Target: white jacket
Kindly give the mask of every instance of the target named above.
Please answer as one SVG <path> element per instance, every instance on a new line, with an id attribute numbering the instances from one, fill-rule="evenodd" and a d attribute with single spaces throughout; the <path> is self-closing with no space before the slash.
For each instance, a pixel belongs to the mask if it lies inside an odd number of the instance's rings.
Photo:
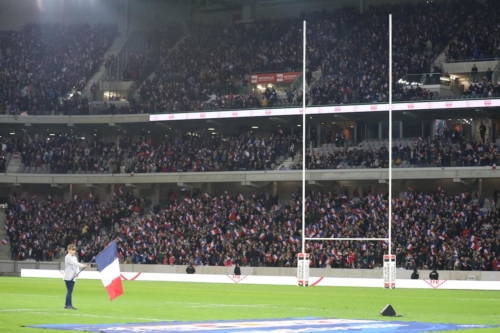
<path id="1" fill-rule="evenodd" d="M 78 267 L 83 268 L 85 265 L 78 262 L 77 257 L 68 253 L 65 258 L 65 268 L 64 277 L 63 279 L 67 281 L 76 280 L 74 279 L 78 272 L 79 272 Z"/>

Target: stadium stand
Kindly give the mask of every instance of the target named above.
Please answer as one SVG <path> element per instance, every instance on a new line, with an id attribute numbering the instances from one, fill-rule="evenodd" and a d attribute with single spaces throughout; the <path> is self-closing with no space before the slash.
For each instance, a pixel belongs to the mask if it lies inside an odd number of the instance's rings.
<path id="1" fill-rule="evenodd" d="M 191 196 L 179 197 L 173 192 L 164 206 L 154 205 L 146 198 L 137 198 L 119 188 L 111 202 L 102 202 L 93 197 L 56 201 L 49 197 L 39 202 L 36 197 L 11 197 L 6 222 L 13 259 L 54 259 L 66 244 L 75 243 L 83 260 L 88 262 L 111 239 L 119 239 L 120 260 L 124 262 L 150 264 L 185 264 L 193 260 L 196 265 L 231 265 L 236 262 L 245 266 L 264 266 L 279 267 L 296 266 L 296 256 L 300 243 L 301 200 L 298 193 L 293 194 L 288 203 L 278 204 L 279 198 L 275 195 L 256 194 L 246 199 L 239 193 L 231 195 L 226 192 L 212 196 L 207 193 L 196 193 Z M 468 270 L 497 270 L 500 243 L 495 237 L 498 233 L 498 220 L 494 201 L 466 193 L 455 196 L 446 195 L 443 189 L 438 188 L 426 193 L 409 189 L 404 198 L 393 199 L 393 241 L 398 267 L 409 269 L 417 268 Z M 308 192 L 306 202 L 306 236 L 311 237 L 387 237 L 388 232 L 383 222 L 387 217 L 387 196 L 383 194 L 374 195 L 355 189 L 350 197 L 342 190 L 338 193 Z M 359 268 L 369 269 L 381 266 L 383 253 L 387 246 L 386 242 L 329 241 L 325 242 L 307 242 L 306 249 L 312 256 L 311 265 L 315 267 Z"/>
<path id="2" fill-rule="evenodd" d="M 20 31 L 12 31 L 2 34 L 0 42 L 0 104 L 3 109 L 11 114 L 22 112 L 34 114 L 59 111 L 64 112 L 84 110 L 88 102 L 81 101 L 77 93 L 83 89 L 87 81 L 98 68 L 104 54 L 118 34 L 117 27 L 112 25 L 91 25 L 87 24 L 73 25 L 45 24 L 33 23 L 27 25 Z M 59 102 L 59 98 L 66 100 L 62 106 Z"/>
<path id="3" fill-rule="evenodd" d="M 20 156 L 21 163 L 16 173 L 88 174 L 190 172 L 272 170 L 302 169 L 302 141 L 300 135 L 246 133 L 230 135 L 217 135 L 201 136 L 190 132 L 156 139 L 143 135 L 135 136 L 131 135 L 118 139 L 106 141 L 89 136 L 85 138 L 76 136 L 72 133 L 58 134 L 47 139 L 32 138 L 28 135 L 23 139 L 7 136 L 0 138 L 0 142 L 6 145 L 4 164 L 0 164 L 0 170 L 6 170 L 13 155 Z M 443 135 L 432 140 L 426 137 L 393 139 L 393 168 L 493 166 L 499 164 L 500 147 L 498 142 L 472 140 L 462 131 L 452 131 L 444 130 Z M 323 145 L 318 148 L 308 149 L 306 155 L 306 169 L 343 169 L 388 168 L 389 150 L 388 139 L 367 139 L 355 146 L 350 146 L 340 141 Z"/>
<path id="4" fill-rule="evenodd" d="M 278 133 L 264 135 L 249 132 L 233 135 L 214 135 L 207 138 L 189 134 L 166 137 L 155 142 L 152 138 L 143 136 L 129 136 L 107 142 L 93 137 L 79 137 L 70 133 L 58 134 L 43 140 L 26 135 L 24 139 L 7 136 L 0 138 L 0 142 L 6 144 L 6 166 L 14 154 L 22 159 L 17 173 L 38 173 L 71 174 L 91 173 L 96 174 L 129 173 L 186 172 L 264 170 L 271 170 L 279 168 L 285 160 L 293 160 L 296 154 L 299 158 L 302 145 L 301 135 L 285 135 Z"/>
<path id="5" fill-rule="evenodd" d="M 354 8 L 309 13 L 293 19 L 256 20 L 251 23 L 231 26 L 191 24 L 184 41 L 177 26 L 170 25 L 150 33 L 132 33 L 122 53 L 102 59 L 117 32 L 111 25 L 90 26 L 28 25 L 20 32 L 0 33 L 0 107 L 11 113 L 89 115 L 89 100 L 74 93 L 83 88 L 98 64 L 105 63 L 108 79 L 137 81 L 139 100 L 132 99 L 127 107 L 104 102 L 100 114 L 151 113 L 295 106 L 302 103 L 303 91 L 290 89 L 283 100 L 272 87 L 260 94 L 244 90 L 251 73 L 291 71 L 302 67 L 301 21 L 308 19 L 308 66 L 306 94 L 307 103 L 314 105 L 387 102 L 388 87 L 387 52 L 387 14 L 394 13 L 394 78 L 428 72 L 435 59 L 451 41 L 447 55 L 454 60 L 474 59 L 478 61 L 497 54 L 497 31 L 485 37 L 483 32 L 496 24 L 480 12 L 497 4 L 487 0 L 485 7 L 477 7 L 476 1 L 426 3 L 371 7 L 362 15 Z M 154 205 L 147 196 L 135 197 L 119 188 L 110 202 L 91 195 L 64 200 L 17 195 L 10 198 L 6 224 L 13 260 L 56 260 L 68 243 L 77 243 L 82 261 L 90 261 L 110 239 L 119 239 L 120 261 L 137 264 L 165 264 L 228 265 L 284 267 L 296 266 L 296 255 L 300 247 L 301 198 L 297 193 L 280 202 L 277 195 L 256 194 L 245 199 L 241 193 L 200 193 L 184 196 L 171 192 L 165 203 Z M 1 137 L 0 172 L 45 174 L 98 174 L 278 170 L 302 168 L 302 135 L 244 133 L 204 136 L 179 131 L 175 136 L 150 137 L 143 134 L 104 139 L 75 137 L 72 133 L 56 134 L 48 139 L 5 135 Z M 393 200 L 393 245 L 398 267 L 409 269 L 497 270 L 500 251 L 497 197 L 490 201 L 479 194 L 447 195 L 442 188 L 426 192 L 411 190 Z M 496 166 L 500 152 L 498 141 L 473 141 L 463 131 L 446 131 L 434 140 L 427 138 L 398 138 L 390 148 L 386 139 L 367 139 L 355 146 L 343 139 L 307 150 L 305 158 L 306 169 L 339 169 L 386 168 L 391 162 L 395 168 Z M 388 199 L 385 193 L 349 192 L 341 189 L 337 192 L 309 192 L 306 199 L 306 236 L 311 237 L 387 237 Z M 314 267 L 378 269 L 387 246 L 385 242 L 318 242 L 305 243 Z M 498 97 L 500 90 L 490 71 L 466 90 L 460 98 Z M 395 85 L 395 101 L 445 99 L 430 90 Z M 458 37 L 453 37 L 468 17 L 472 18 Z M 312 82 L 311 71 L 321 72 L 321 79 Z M 15 158 L 21 162 L 13 171 L 10 161 Z M 55 47 L 60 43 L 68 44 L 67 50 Z M 47 41 L 41 48 L 35 40 Z M 393 161 L 389 161 L 389 148 L 393 154 Z"/>
<path id="6" fill-rule="evenodd" d="M 168 25 L 150 33 L 140 32 L 132 33 L 125 47 L 119 55 L 101 59 L 116 34 L 116 29 L 110 26 L 73 26 L 27 25 L 22 32 L 4 34 L 2 38 L 3 54 L 7 54 L 1 62 L 5 78 L 1 92 L 3 104 L 7 103 L 9 113 L 19 111 L 34 114 L 45 111 L 68 112 L 72 114 L 87 114 L 89 100 L 67 95 L 74 90 L 79 91 L 100 62 L 105 61 L 108 79 L 137 81 L 139 100 L 134 106 L 133 113 L 152 113 L 270 107 L 286 107 L 299 104 L 303 94 L 300 90 L 279 98 L 272 92 L 261 95 L 247 88 L 250 74 L 262 72 L 284 72 L 302 69 L 302 55 L 301 22 L 305 19 L 309 22 L 307 80 L 308 103 L 316 105 L 387 102 L 388 88 L 387 17 L 390 12 L 394 15 L 393 72 L 395 82 L 407 74 L 429 73 L 437 56 L 449 45 L 448 57 L 455 59 L 496 57 L 494 47 L 497 37 L 494 33 L 483 38 L 481 33 L 489 24 L 491 10 L 496 11 L 493 0 L 481 5 L 474 1 L 463 1 L 371 6 L 362 15 L 353 7 L 302 14 L 299 18 L 259 20 L 247 24 L 221 25 L 190 24 L 186 38 L 172 51 L 182 34 L 177 24 Z M 66 62 L 60 84 L 55 85 L 50 79 L 56 74 L 53 61 L 62 55 L 55 53 L 58 47 L 47 47 L 41 52 L 27 40 L 43 35 L 48 44 L 62 41 L 70 47 L 71 62 Z M 13 54 L 35 53 L 50 60 L 40 73 L 32 73 L 21 82 L 14 78 L 22 63 L 9 58 Z M 415 100 L 440 99 L 439 94 L 425 89 L 408 89 L 396 85 L 393 100 Z M 455 36 L 470 15 L 471 20 L 456 40 Z M 319 81 L 311 82 L 313 70 L 322 73 Z M 20 46 L 14 42 L 21 38 L 27 41 Z M 477 94 L 488 96 L 490 88 Z M 57 97 L 63 97 L 63 104 L 57 103 Z M 106 36 L 103 40 L 96 41 L 97 36 Z M 38 99 L 26 98 L 35 93 Z M 155 68 L 153 78 L 146 79 Z M 83 35 L 89 28 L 92 33 Z"/>
<path id="7" fill-rule="evenodd" d="M 393 13 L 393 80 L 395 81 L 407 74 L 418 74 L 430 72 L 433 61 L 448 43 L 449 38 L 457 27 L 467 16 L 470 12 L 473 1 L 459 3 L 440 2 L 396 5 L 392 6 L 372 6 L 359 23 L 342 39 L 338 43 L 331 53 L 331 57 L 323 62 L 324 76 L 320 83 L 312 87 L 311 94 L 315 105 L 388 102 L 388 14 Z M 399 86 L 394 100 L 411 100 L 411 96 L 402 95 Z M 420 95 L 425 99 L 431 99 L 436 96 L 425 91 L 426 96 Z"/>
<path id="8" fill-rule="evenodd" d="M 485 2 L 476 4 L 477 9 L 466 24 L 459 35 L 451 42 L 447 52 L 447 62 L 464 61 L 480 61 L 492 59 L 498 59 L 500 56 L 500 51 L 498 44 L 500 37 L 500 28 L 495 19 L 500 13 L 497 5 L 494 0 L 486 0 Z M 473 13 L 470 10 L 469 14 Z"/>
<path id="9" fill-rule="evenodd" d="M 155 79 L 144 82 L 139 92 L 141 99 L 141 112 L 176 112 L 198 110 L 240 109 L 266 107 L 287 107 L 300 104 L 302 92 L 290 90 L 283 99 L 271 91 L 260 98 L 253 92 L 239 93 L 247 83 L 249 74 L 260 72 L 287 72 L 301 67 L 301 54 L 300 23 L 304 18 L 309 22 L 308 47 L 308 74 L 319 69 L 323 76 L 312 84 L 310 75 L 306 75 L 311 104 L 315 105 L 387 102 L 388 88 L 387 17 L 390 12 L 394 15 L 393 72 L 395 81 L 408 74 L 439 73 L 432 64 L 436 58 L 446 47 L 469 15 L 474 15 L 478 9 L 476 1 L 459 2 L 439 2 L 395 5 L 371 6 L 364 15 L 348 8 L 304 14 L 298 19 L 259 20 L 247 25 L 217 26 L 191 25 L 187 38 L 168 58 L 156 72 Z M 421 100 L 440 100 L 439 92 L 432 92 L 427 89 L 406 87 L 395 85 L 394 101 Z M 260 46 L 248 48 L 250 44 Z M 202 57 L 212 55 L 209 60 Z M 282 36 L 277 42 L 275 36 Z"/>
<path id="10" fill-rule="evenodd" d="M 124 47 L 118 55 L 106 62 L 108 69 L 107 75 L 109 79 L 120 81 L 121 80 L 129 80 L 143 82 L 156 68 L 163 61 L 162 57 L 165 57 L 168 53 L 182 37 L 182 32 L 179 23 L 170 23 L 150 31 L 135 31 L 130 34 Z"/>
<path id="11" fill-rule="evenodd" d="M 393 167 L 451 167 L 492 166 L 499 163 L 500 147 L 497 142 L 479 142 L 467 140 L 463 132 L 455 131 L 445 131 L 443 136 L 432 140 L 421 138 L 410 138 L 394 139 L 392 149 Z M 332 143 L 310 150 L 306 154 L 306 169 L 346 169 L 369 168 L 388 168 L 389 154 L 388 139 L 366 139 L 356 147 L 350 147 L 338 146 Z M 300 169 L 302 164 L 297 164 L 293 168 Z"/>

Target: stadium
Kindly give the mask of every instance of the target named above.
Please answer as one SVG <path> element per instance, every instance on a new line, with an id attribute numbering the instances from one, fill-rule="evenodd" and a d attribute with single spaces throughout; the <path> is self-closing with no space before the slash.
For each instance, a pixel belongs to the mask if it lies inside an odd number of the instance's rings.
<path id="1" fill-rule="evenodd" d="M 359 0 L 0 0 L 0 332 L 299 332 L 500 332 L 500 317 L 496 309 L 500 300 L 500 169 L 500 85 L 500 8 L 495 0 L 427 1 Z"/>

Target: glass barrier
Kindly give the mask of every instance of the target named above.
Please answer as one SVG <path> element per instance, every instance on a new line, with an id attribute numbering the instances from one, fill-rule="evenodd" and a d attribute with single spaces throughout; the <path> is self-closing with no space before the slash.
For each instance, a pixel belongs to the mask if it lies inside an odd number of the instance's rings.
<path id="1" fill-rule="evenodd" d="M 475 71 L 451 73 L 431 73 L 407 74 L 393 82 L 393 103 L 401 102 L 428 101 L 500 98 L 499 86 L 497 82 L 500 77 L 500 71 Z M 383 81 L 373 79 L 369 82 L 355 79 L 347 81 L 334 75 L 323 75 L 320 79 L 311 84 L 308 96 L 308 106 L 328 106 L 357 104 L 361 105 L 370 104 L 388 103 L 388 92 Z"/>
<path id="2" fill-rule="evenodd" d="M 441 73 L 407 74 L 395 83 L 393 94 L 393 98 L 394 102 L 401 101 L 449 100 L 476 99 L 483 99 L 500 98 L 500 87 L 497 81 L 500 75 L 498 71 L 489 70 L 483 71 L 472 71 L 465 72 Z"/>

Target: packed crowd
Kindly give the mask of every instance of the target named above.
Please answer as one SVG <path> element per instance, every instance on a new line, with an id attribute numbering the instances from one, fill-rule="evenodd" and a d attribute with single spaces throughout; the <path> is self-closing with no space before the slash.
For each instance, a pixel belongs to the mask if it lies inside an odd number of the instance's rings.
<path id="1" fill-rule="evenodd" d="M 328 104 L 367 103 L 388 102 L 388 14 L 393 13 L 393 78 L 394 82 L 407 74 L 428 73 L 435 58 L 443 50 L 454 31 L 470 12 L 473 1 L 460 2 L 440 2 L 377 6 L 371 7 L 361 19 L 332 49 L 328 50 L 329 54 L 322 62 L 323 74 L 325 78 L 320 82 L 312 86 L 311 95 L 313 99 L 313 104 Z"/>
<path id="2" fill-rule="evenodd" d="M 470 21 L 466 25 L 461 31 L 455 40 L 451 42 L 446 53 L 448 62 L 461 61 L 478 61 L 500 57 L 500 25 L 496 19 L 500 14 L 500 10 L 495 0 L 486 0 L 485 2 L 476 4 L 478 8 L 474 15 L 471 15 Z"/>
<path id="3" fill-rule="evenodd" d="M 26 112 L 57 111 L 60 107 L 59 98 L 66 99 L 70 93 L 82 90 L 91 76 L 97 71 L 105 53 L 118 33 L 117 27 L 110 25 L 91 25 L 87 24 L 71 25 L 47 24 L 34 23 L 26 25 L 21 31 L 11 31 L 0 36 L 0 108 L 11 113 Z"/>
<path id="4" fill-rule="evenodd" d="M 37 168 L 47 165 L 52 173 L 74 173 L 78 171 L 101 173 L 140 173 L 163 172 L 196 172 L 250 170 L 269 170 L 283 155 L 284 159 L 293 156 L 301 150 L 302 142 L 300 135 L 286 135 L 281 132 L 264 135 L 248 132 L 240 134 L 200 136 L 196 134 L 187 134 L 175 133 L 157 140 L 144 136 L 128 136 L 120 138 L 117 145 L 112 141 L 103 140 L 94 136 L 82 137 L 72 133 L 58 134 L 45 139 L 26 135 L 23 139 L 7 136 L 0 139 L 6 145 L 6 153 L 21 153 L 22 164 L 30 168 Z"/>
<path id="5" fill-rule="evenodd" d="M 489 80 L 489 81 L 485 78 L 474 83 L 471 83 L 468 88 L 463 93 L 463 95 L 468 95 L 476 97 L 490 98 L 495 97 L 500 97 L 500 87 L 497 81 L 493 81 Z"/>
<path id="6" fill-rule="evenodd" d="M 179 41 L 182 36 L 182 30 L 179 23 L 171 23 L 165 25 L 150 32 L 136 32 L 138 37 L 130 36 L 122 52 L 127 54 L 126 66 L 121 77 L 125 80 L 131 80 L 141 82 L 145 80 L 148 75 L 152 73 L 171 49 Z"/>
<path id="7" fill-rule="evenodd" d="M 159 112 L 168 111 L 187 111 L 207 108 L 204 102 L 208 101 L 208 108 L 228 109 L 233 107 L 248 108 L 261 107 L 260 102 L 253 94 L 229 93 L 225 92 L 228 88 L 243 85 L 249 74 L 259 72 L 279 72 L 296 70 L 302 68 L 302 20 L 306 18 L 310 22 L 308 56 L 310 68 L 318 67 L 325 49 L 335 44 L 342 34 L 346 34 L 350 26 L 358 15 L 355 9 L 344 9 L 333 12 L 326 11 L 303 14 L 300 18 L 272 20 L 257 20 L 249 24 L 228 26 L 224 25 L 209 26 L 198 24 L 192 24 L 187 37 L 169 56 L 163 64 L 155 71 L 156 76 L 153 80 L 145 82 L 139 91 L 142 103 Z M 237 100 L 240 104 L 234 105 L 230 100 Z M 212 101 L 221 101 L 214 106 Z"/>
<path id="8" fill-rule="evenodd" d="M 5 153 L 19 153 L 25 167 L 36 169 L 45 165 L 53 173 L 93 172 L 98 173 L 150 173 L 269 170 L 279 167 L 283 161 L 291 159 L 294 163 L 289 167 L 293 169 L 302 169 L 302 140 L 300 134 L 291 135 L 280 132 L 262 135 L 251 132 L 232 135 L 212 135 L 174 132 L 167 136 L 154 139 L 144 134 L 136 136 L 124 136 L 117 140 L 106 141 L 91 135 L 84 137 L 71 133 L 59 134 L 42 140 L 39 136 L 19 138 L 8 136 L 0 137 L 0 142 L 5 148 Z M 449 167 L 493 166 L 500 164 L 500 145 L 485 138 L 486 131 L 481 131 L 482 140 L 474 141 L 463 131 L 445 129 L 433 140 L 421 137 L 404 140 L 393 145 L 392 150 L 393 165 L 407 167 Z M 385 144 L 373 145 L 363 142 L 358 147 L 345 147 L 341 136 L 336 136 L 336 147 L 325 150 L 319 148 L 306 150 L 306 169 L 384 168 L 388 168 L 389 156 L 388 148 Z"/>
<path id="9" fill-rule="evenodd" d="M 465 58 L 481 59 L 498 56 L 498 33 L 492 12 L 498 11 L 493 0 L 480 5 L 474 0 L 458 2 L 434 2 L 410 4 L 371 6 L 362 14 L 354 7 L 335 10 L 304 13 L 299 17 L 270 20 L 256 20 L 252 23 L 232 25 L 209 25 L 190 23 L 186 38 L 170 52 L 182 35 L 177 24 L 167 26 L 152 33 L 145 48 L 128 55 L 128 64 L 121 76 L 138 81 L 140 99 L 137 112 L 175 112 L 207 109 L 262 108 L 261 97 L 244 91 L 250 74 L 260 72 L 280 72 L 302 69 L 302 20 L 308 21 L 307 72 L 306 79 L 310 85 L 313 71 L 322 70 L 322 80 L 312 83 L 310 96 L 314 105 L 385 102 L 388 98 L 388 14 L 393 13 L 393 73 L 394 82 L 408 74 L 429 73 L 436 57 L 454 37 L 460 26 L 471 15 L 472 21 L 451 44 L 447 55 L 452 59 L 459 60 Z M 58 98 L 83 87 L 102 59 L 103 55 L 117 33 L 116 27 L 80 25 L 67 26 L 30 24 L 20 32 L 11 32 L 1 36 L 0 89 L 1 107 L 11 112 L 26 111 L 32 114 L 42 111 L 55 111 L 68 108 L 74 113 L 85 114 L 88 101 L 77 98 L 70 99 L 65 105 L 59 105 Z M 106 65 L 111 68 L 116 65 L 116 56 L 105 60 Z M 422 91 L 420 98 L 432 98 L 428 91 Z M 155 68 L 154 79 L 144 80 Z M 59 42 L 67 46 L 62 52 L 58 46 Z M 403 98 L 413 98 L 404 94 L 395 94 Z"/>
<path id="10" fill-rule="evenodd" d="M 289 267 L 296 266 L 296 254 L 300 252 L 302 208 L 301 196 L 296 192 L 288 201 L 280 203 L 278 195 L 254 194 L 246 199 L 241 193 L 196 193 L 179 196 L 173 191 L 163 205 L 153 204 L 146 198 L 136 198 L 119 188 L 111 202 L 102 202 L 90 195 L 86 199 L 76 196 L 71 200 L 54 201 L 49 197 L 39 202 L 36 197 L 11 197 L 6 223 L 13 259 L 26 259 L 49 260 L 69 243 L 78 244 L 80 258 L 88 263 L 110 240 L 117 239 L 121 261 L 126 263 L 165 264 L 226 265 Z M 464 193 L 456 196 L 447 195 L 441 187 L 425 193 L 410 188 L 403 198 L 393 199 L 393 251 L 397 256 L 397 267 L 463 270 L 498 270 L 498 256 L 500 252 L 500 219 L 496 207 L 500 193 L 495 191 L 493 200 L 486 200 L 481 196 Z M 327 237 L 387 238 L 388 202 L 387 194 L 376 195 L 354 189 L 350 195 L 343 188 L 326 193 L 308 192 L 306 196 L 306 224 L 305 235 L 312 238 Z M 339 268 L 373 268 L 382 266 L 382 256 L 388 248 L 388 242 L 340 241 L 306 242 L 306 251 L 311 254 L 311 266 Z"/>

